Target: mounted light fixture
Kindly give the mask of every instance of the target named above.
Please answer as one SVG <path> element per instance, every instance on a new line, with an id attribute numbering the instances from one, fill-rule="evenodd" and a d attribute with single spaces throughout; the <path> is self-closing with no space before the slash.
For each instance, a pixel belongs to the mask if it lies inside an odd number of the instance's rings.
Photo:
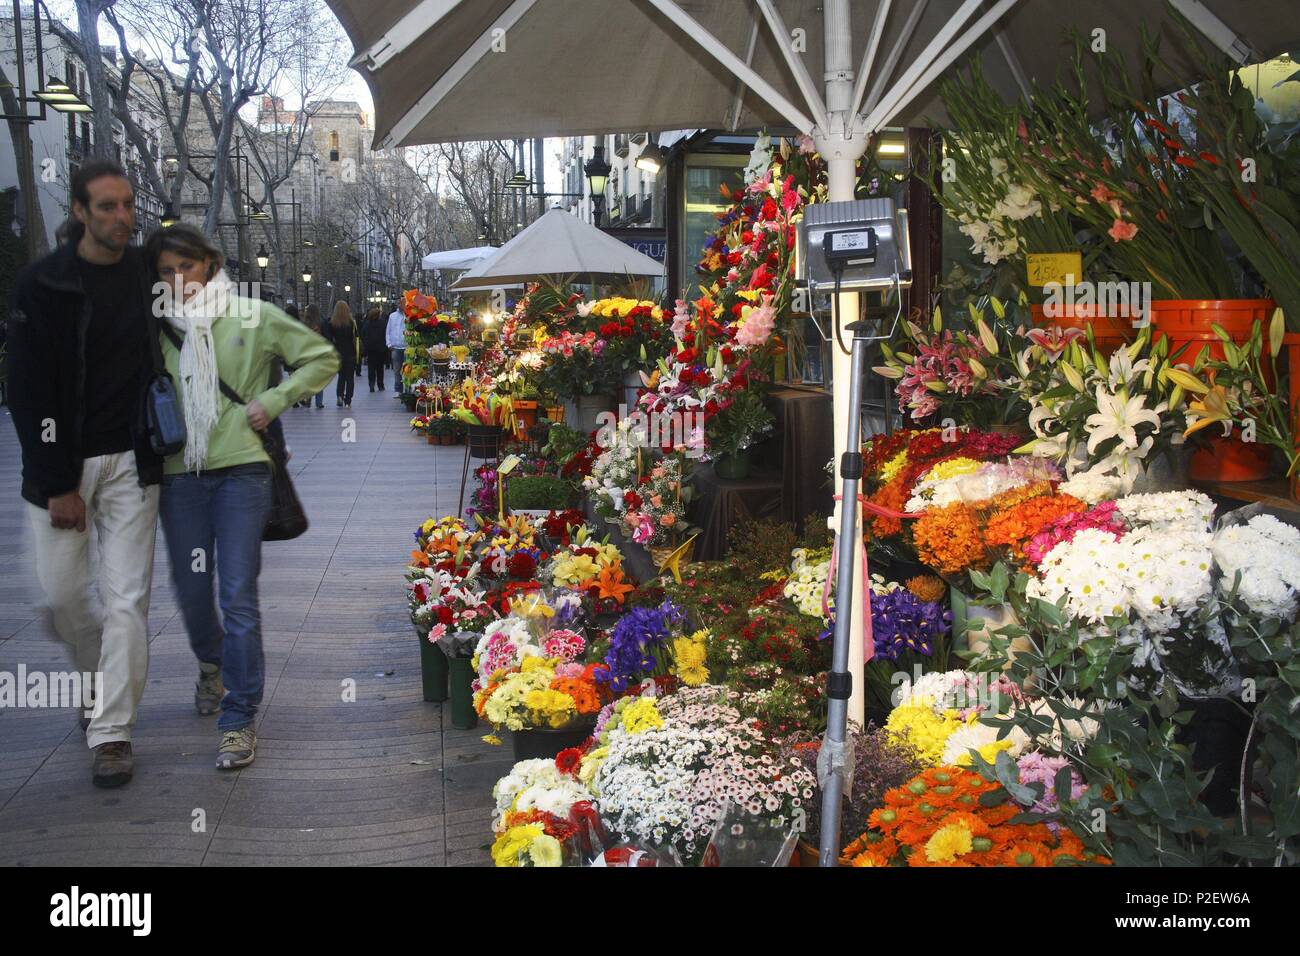
<path id="1" fill-rule="evenodd" d="M 160 225 L 164 228 L 169 228 L 177 223 L 179 219 L 175 212 L 172 204 L 169 202 L 165 205 L 163 213 L 160 219 Z"/>
<path id="2" fill-rule="evenodd" d="M 504 188 L 508 189 L 523 190 L 530 188 L 533 184 L 531 180 L 521 171 L 514 174 L 511 178 L 504 183 Z"/>
<path id="3" fill-rule="evenodd" d="M 656 144 L 647 144 L 635 160 L 635 168 L 657 175 L 667 160 L 667 151 Z"/>
<path id="4" fill-rule="evenodd" d="M 302 280 L 305 284 L 309 284 L 312 280 L 312 273 L 309 268 L 304 268 L 302 275 Z"/>
<path id="5" fill-rule="evenodd" d="M 270 259 L 269 255 L 263 244 L 260 244 L 256 254 L 256 260 L 259 267 L 264 270 L 268 267 Z"/>
<path id="6" fill-rule="evenodd" d="M 54 78 L 50 78 L 43 89 L 35 91 L 34 97 L 57 111 L 64 112 L 77 112 L 84 113 L 93 111 L 92 107 L 84 102 L 76 92 L 64 82 Z"/>
<path id="7" fill-rule="evenodd" d="M 249 217 L 251 221 L 269 221 L 273 217 L 262 206 L 254 203 L 252 212 Z"/>
<path id="8" fill-rule="evenodd" d="M 900 142 L 890 141 L 881 143 L 877 151 L 879 156 L 902 156 L 906 155 L 906 145 Z"/>

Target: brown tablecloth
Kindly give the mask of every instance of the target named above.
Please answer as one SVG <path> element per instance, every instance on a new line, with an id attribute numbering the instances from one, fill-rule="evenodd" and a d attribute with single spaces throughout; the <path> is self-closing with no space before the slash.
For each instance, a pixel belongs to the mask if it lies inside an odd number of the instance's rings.
<path id="1" fill-rule="evenodd" d="M 768 403 L 776 417 L 773 443 L 779 442 L 778 458 L 773 463 L 779 468 L 782 480 L 781 518 L 800 527 L 809 515 L 831 513 L 832 493 L 825 467 L 834 455 L 833 424 L 833 406 L 831 394 L 817 386 L 777 385 L 770 390 Z"/>
<path id="2" fill-rule="evenodd" d="M 702 528 L 694 550 L 694 560 L 717 560 L 727 551 L 727 532 L 745 517 L 760 518 L 780 517 L 783 479 L 779 474 L 752 475 L 743 480 L 725 480 L 717 478 L 711 465 L 701 465 L 694 473 L 695 497 L 691 505 L 693 522 Z"/>

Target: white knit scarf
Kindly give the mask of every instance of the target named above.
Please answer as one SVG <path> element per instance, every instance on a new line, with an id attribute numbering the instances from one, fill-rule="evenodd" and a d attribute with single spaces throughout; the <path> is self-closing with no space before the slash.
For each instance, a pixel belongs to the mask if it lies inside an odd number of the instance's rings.
<path id="1" fill-rule="evenodd" d="M 224 271 L 220 271 L 188 301 L 178 305 L 170 299 L 166 301 L 164 319 L 184 336 L 179 358 L 179 383 L 187 433 L 184 460 L 186 470 L 200 471 L 206 460 L 209 436 L 220 416 L 219 376 L 212 327 L 214 321 L 225 314 L 234 291 L 233 284 Z"/>

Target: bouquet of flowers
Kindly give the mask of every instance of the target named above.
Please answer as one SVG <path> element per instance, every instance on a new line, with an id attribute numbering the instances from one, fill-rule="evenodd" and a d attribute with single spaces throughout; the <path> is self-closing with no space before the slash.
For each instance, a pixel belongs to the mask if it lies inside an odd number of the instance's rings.
<path id="1" fill-rule="evenodd" d="M 992 327 L 986 322 L 983 305 L 970 303 L 968 328 L 946 324 L 940 309 L 936 308 L 927 329 L 910 320 L 902 323 L 893 345 L 882 343 L 886 364 L 872 369 L 878 374 L 897 381 L 896 390 L 901 407 L 911 408 L 911 419 L 948 418 L 963 424 L 1023 421 L 1022 403 L 1002 386 L 1002 379 L 1012 371 L 1010 336 L 1006 321 L 1008 305 L 993 296 L 986 301 L 996 320 Z M 1011 401 L 998 401 L 994 398 L 1009 394 Z"/>
<path id="2" fill-rule="evenodd" d="M 1169 375 L 1173 366 L 1167 357 L 1169 339 L 1162 338 L 1152 347 L 1149 325 L 1129 347 L 1117 349 L 1107 362 L 1095 348 L 1086 351 L 1077 340 L 1055 355 L 1043 344 L 1033 344 L 1017 356 L 1017 374 L 1012 384 L 1030 404 L 1029 425 L 1036 437 L 1020 450 L 1058 462 L 1072 475 L 1080 471 L 1116 477 L 1126 492 L 1159 452 L 1169 456 L 1174 446 L 1181 444 L 1187 423 L 1185 390 Z"/>
<path id="3" fill-rule="evenodd" d="M 698 862 L 716 826 L 731 804 L 783 828 L 798 829 L 806 817 L 805 804 L 815 797 L 815 774 L 781 752 L 730 704 L 736 693 L 708 685 L 697 688 L 685 688 L 663 699 L 641 697 L 624 706 L 614 722 L 601 728 L 604 742 L 584 757 L 575 770 L 580 780 L 586 774 L 596 798 L 601 820 L 609 831 L 641 847 L 672 845 L 689 864 Z"/>
<path id="4" fill-rule="evenodd" d="M 597 326 L 595 330 L 598 337 L 607 343 L 603 356 L 616 364 L 620 372 L 624 373 L 650 367 L 672 350 L 673 338 L 664 310 L 654 302 L 622 297 L 613 297 L 589 302 L 577 303 L 575 307 L 578 316 Z"/>
<path id="5" fill-rule="evenodd" d="M 557 395 L 577 397 L 582 395 L 613 394 L 620 384 L 620 364 L 605 355 L 609 343 L 592 331 L 580 333 L 565 330 L 542 340 L 540 348 L 546 359 L 546 365 L 537 373 L 538 385 L 543 391 Z"/>
<path id="6" fill-rule="evenodd" d="M 1087 850 L 1081 840 L 1067 829 L 1054 831 L 1044 823 L 1014 822 L 1023 812 L 1001 783 L 986 780 L 977 772 L 952 765 L 927 769 L 906 783 L 884 793 L 884 806 L 869 814 L 870 829 L 842 850 L 842 861 L 854 866 L 1039 866 L 1104 864 L 1110 861 Z"/>
<path id="7" fill-rule="evenodd" d="M 684 456 L 671 455 L 662 459 L 635 486 L 624 491 L 622 497 L 622 528 L 637 543 L 648 547 L 674 544 L 692 530 L 687 520 L 687 512 L 692 496 L 692 489 Z"/>
<path id="8" fill-rule="evenodd" d="M 464 325 L 452 315 L 438 312 L 438 304 L 435 299 L 413 289 L 404 292 L 402 303 L 403 312 L 406 317 L 407 341 L 422 347 L 445 346 L 449 343 L 453 334 L 464 331 Z"/>

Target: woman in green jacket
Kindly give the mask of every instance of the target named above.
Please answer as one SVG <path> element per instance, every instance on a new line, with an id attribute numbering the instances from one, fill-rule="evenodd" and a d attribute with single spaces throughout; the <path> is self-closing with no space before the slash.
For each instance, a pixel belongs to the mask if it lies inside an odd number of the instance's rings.
<path id="1" fill-rule="evenodd" d="M 323 338 L 269 303 L 243 297 L 222 270 L 223 255 L 198 229 L 183 223 L 152 232 L 145 245 L 147 260 L 158 274 L 155 305 L 163 317 L 162 351 L 167 370 L 178 386 L 188 434 L 185 450 L 166 459 L 159 511 L 183 619 L 200 668 L 194 704 L 201 715 L 219 712 L 218 728 L 222 733 L 216 763 L 218 769 L 242 768 L 253 761 L 256 747 L 255 720 L 264 685 L 264 662 L 257 580 L 260 571 L 262 534 L 271 504 L 271 465 L 258 435 L 291 404 L 321 390 L 340 367 L 334 349 Z M 272 388 L 266 384 L 275 359 L 296 370 Z M 222 382 L 244 400 L 238 404 L 223 394 Z"/>

